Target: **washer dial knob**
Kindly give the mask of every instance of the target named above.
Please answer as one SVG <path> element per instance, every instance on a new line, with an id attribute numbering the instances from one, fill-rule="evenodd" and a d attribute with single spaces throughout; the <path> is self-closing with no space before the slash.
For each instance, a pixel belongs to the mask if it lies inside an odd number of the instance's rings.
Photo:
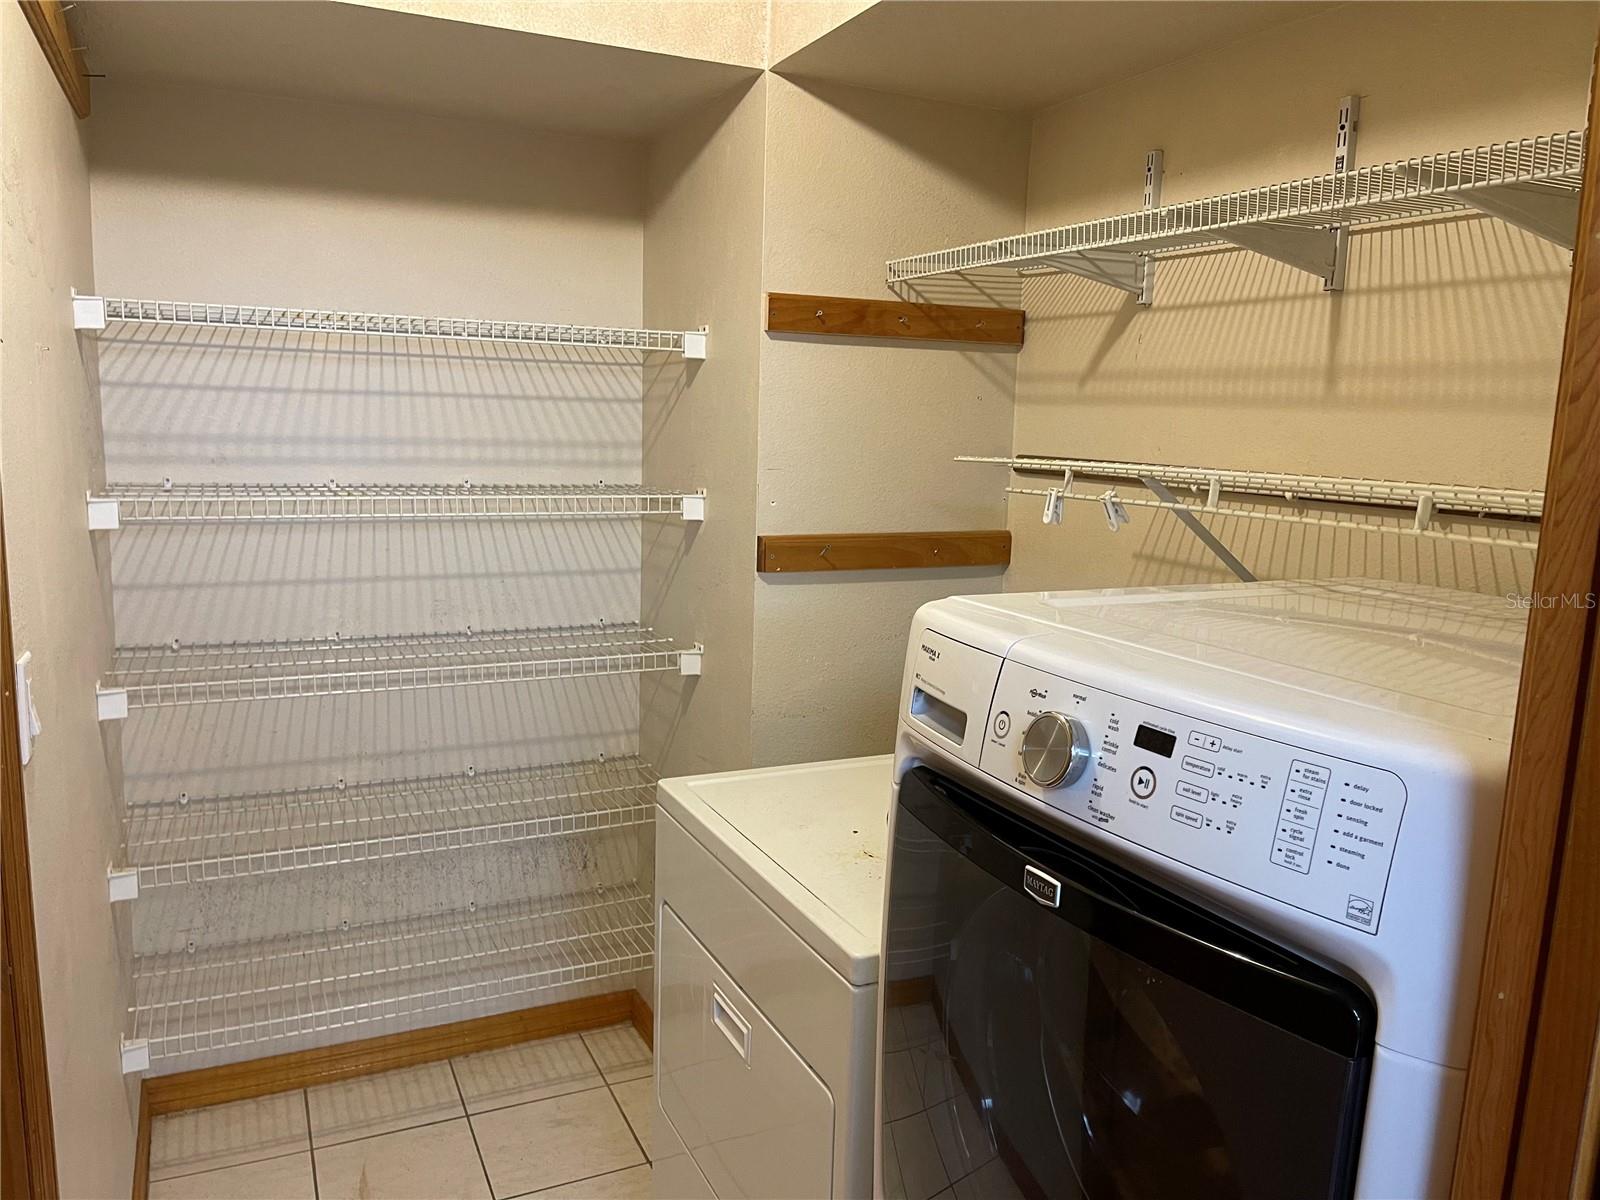
<path id="1" fill-rule="evenodd" d="M 1087 730 L 1080 721 L 1056 712 L 1045 712 L 1033 719 L 1023 735 L 1021 750 L 1023 770 L 1028 778 L 1041 787 L 1065 786 L 1075 782 L 1086 770 L 1090 757 L 1090 742 Z"/>

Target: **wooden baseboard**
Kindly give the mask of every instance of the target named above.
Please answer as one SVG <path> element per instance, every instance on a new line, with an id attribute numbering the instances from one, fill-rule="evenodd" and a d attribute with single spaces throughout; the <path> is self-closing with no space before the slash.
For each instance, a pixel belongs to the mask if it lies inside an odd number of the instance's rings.
<path id="1" fill-rule="evenodd" d="M 653 1050 L 653 1012 L 650 1004 L 641 993 L 636 990 L 632 994 L 632 1006 L 631 1017 L 633 1025 L 647 1045 Z"/>
<path id="2" fill-rule="evenodd" d="M 415 1065 L 532 1040 L 632 1021 L 637 1023 L 637 1005 L 644 1001 L 631 989 L 517 1011 L 230 1064 L 145 1079 L 142 1105 L 152 1116 L 213 1105 Z"/>

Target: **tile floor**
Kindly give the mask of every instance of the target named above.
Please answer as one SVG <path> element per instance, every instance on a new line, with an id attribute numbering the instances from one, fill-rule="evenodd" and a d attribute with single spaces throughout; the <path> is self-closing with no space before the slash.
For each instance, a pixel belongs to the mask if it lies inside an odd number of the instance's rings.
<path id="1" fill-rule="evenodd" d="M 651 1053 L 632 1026 L 622 1025 L 155 1119 L 151 1138 L 151 1200 L 504 1200 L 527 1196 L 579 1200 L 650 1197 L 649 1126 L 653 1106 Z"/>

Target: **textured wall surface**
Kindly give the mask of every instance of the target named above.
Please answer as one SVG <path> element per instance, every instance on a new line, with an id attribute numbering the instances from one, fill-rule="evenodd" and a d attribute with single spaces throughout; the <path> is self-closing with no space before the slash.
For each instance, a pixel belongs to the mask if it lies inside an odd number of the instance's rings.
<path id="1" fill-rule="evenodd" d="M 1311 277 L 1245 251 L 1204 251 L 1159 264 L 1153 308 L 1141 310 L 1119 293 L 1065 275 L 1028 285 L 1028 345 L 1019 360 L 1015 452 L 1542 487 L 1571 256 L 1497 220 L 1462 214 L 1352 236 L 1346 291 L 1328 296 Z M 1362 95 L 1356 165 L 1582 126 L 1595 26 L 1594 6 L 1555 4 L 1347 5 L 1064 104 L 1035 119 L 1026 227 L 1036 229 L 1138 208 L 1145 150 L 1165 149 L 1167 202 L 1327 171 L 1339 97 Z M 1109 535 L 1098 506 L 1070 503 L 1061 527 L 1042 527 L 1037 498 L 1020 498 L 1010 505 L 1017 550 L 1006 583 L 1011 590 L 1189 582 L 1227 577 L 1217 562 L 1170 515 L 1134 511 L 1134 525 Z M 1495 593 L 1527 590 L 1534 556 L 1406 538 L 1226 519 L 1210 522 L 1248 566 L 1264 577 L 1366 575 L 1432 582 Z M 1004 470 L 969 466 L 999 488 Z"/>
<path id="2" fill-rule="evenodd" d="M 957 453 L 1003 454 L 1008 450 L 1017 352 L 949 346 L 761 334 L 760 439 L 757 533 L 792 533 L 993 528 L 1003 525 L 1003 498 L 980 476 L 963 473 L 949 461 Z M 766 164 L 765 290 L 885 297 L 884 259 L 1019 226 L 1026 185 L 1027 122 L 1005 114 L 830 85 L 804 85 L 771 75 Z M 754 762 L 761 765 L 885 752 L 891 747 L 906 634 L 913 611 L 924 601 L 955 593 L 1000 590 L 1001 571 L 974 570 L 759 576 L 756 587 Z"/>
<path id="3" fill-rule="evenodd" d="M 5 4 L 0 15 L 0 73 L 5 83 L 0 169 L 0 486 L 4 492 L 7 562 L 15 650 L 32 654 L 35 703 L 43 729 L 24 774 L 39 963 L 61 1194 L 68 1197 L 125 1196 L 131 1185 L 136 1097 L 121 1077 L 117 1045 L 128 1001 L 127 937 L 107 900 L 105 867 L 116 858 L 121 832 L 116 796 L 118 770 L 116 729 L 97 722 L 94 691 L 112 642 L 110 572 L 103 537 L 85 531 L 84 495 L 104 480 L 93 340 L 80 343 L 71 326 L 71 290 L 93 291 L 89 174 L 78 125 L 19 7 Z"/>
<path id="4" fill-rule="evenodd" d="M 708 519 L 701 529 L 663 524 L 646 532 L 642 607 L 646 621 L 706 643 L 705 676 L 697 680 L 658 676 L 644 681 L 641 738 L 644 753 L 665 776 L 741 768 L 750 764 L 755 512 L 763 153 L 768 82 L 764 77 L 661 138 L 650 148 L 644 267 L 646 319 L 711 328 L 709 358 L 696 364 L 662 356 L 646 368 L 644 466 L 646 481 L 708 487 Z"/>

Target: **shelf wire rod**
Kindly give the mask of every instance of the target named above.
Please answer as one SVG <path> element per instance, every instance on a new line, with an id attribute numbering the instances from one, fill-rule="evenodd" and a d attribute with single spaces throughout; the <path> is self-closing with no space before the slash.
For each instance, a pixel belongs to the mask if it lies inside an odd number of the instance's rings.
<path id="1" fill-rule="evenodd" d="M 1538 552 L 1538 542 L 1501 536 L 1469 534 L 1441 529 L 1436 526 L 1420 529 L 1410 526 L 1388 526 L 1373 522 L 1320 518 L 1302 514 L 1259 511 L 1226 506 L 1207 507 L 1202 504 L 1176 504 L 1158 500 L 1119 496 L 1117 500 L 1124 506 L 1171 511 L 1184 510 L 1200 518 L 1210 516 L 1311 526 L 1358 533 L 1393 534 L 1526 552 Z M 1103 500 L 1100 494 L 1065 491 L 1056 491 L 1065 500 L 1102 504 Z M 1018 496 L 1047 497 L 1051 490 L 1008 487 L 1006 493 Z"/>

